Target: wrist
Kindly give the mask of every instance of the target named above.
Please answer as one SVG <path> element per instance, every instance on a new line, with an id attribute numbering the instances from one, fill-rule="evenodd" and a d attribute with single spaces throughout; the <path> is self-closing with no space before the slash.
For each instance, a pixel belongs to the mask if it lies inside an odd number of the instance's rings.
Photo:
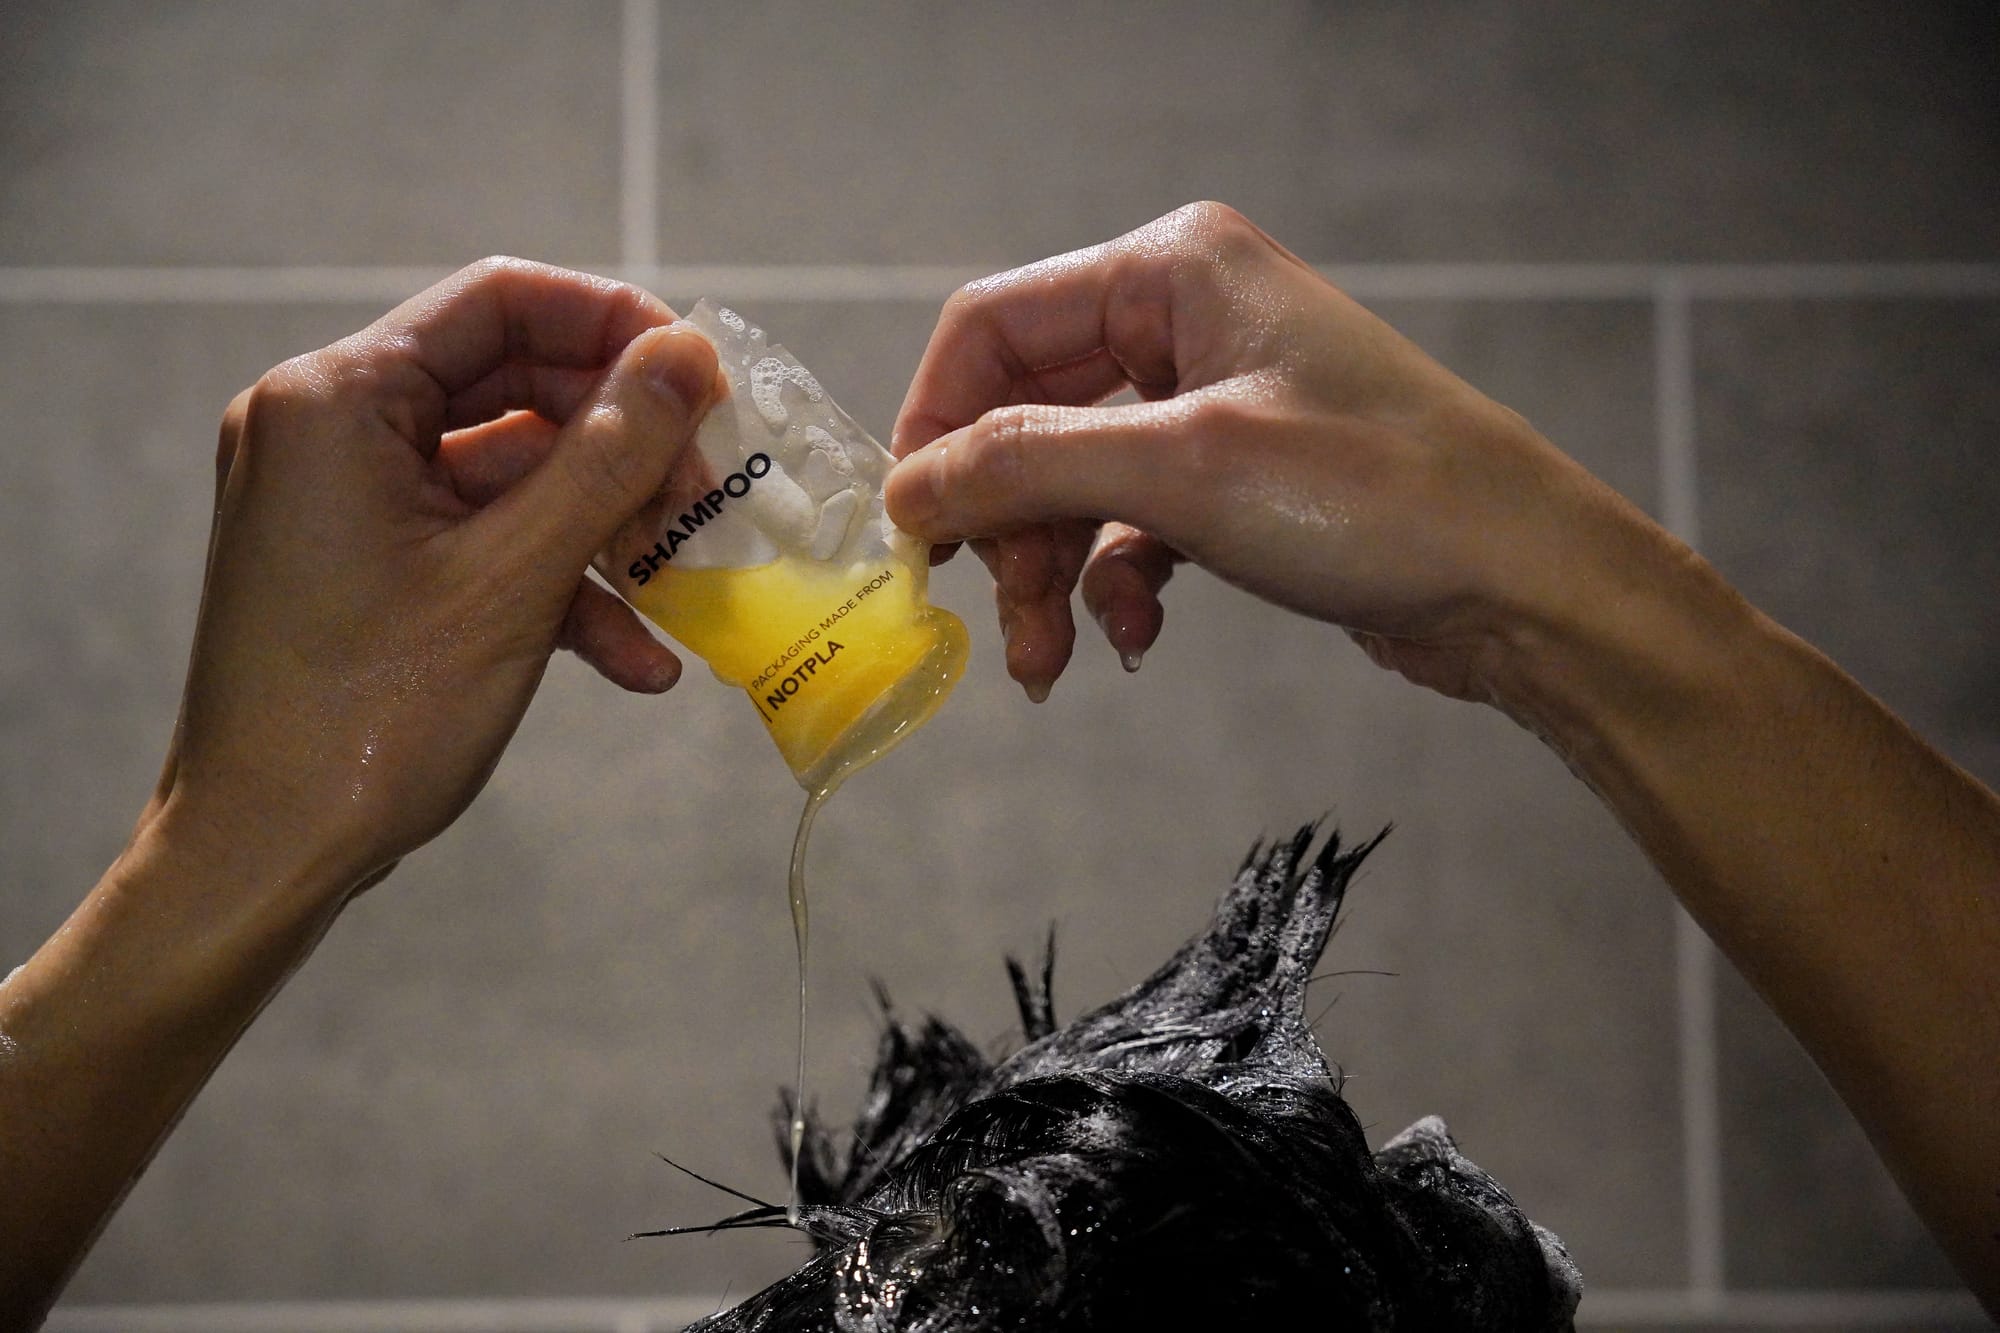
<path id="1" fill-rule="evenodd" d="M 1550 565 L 1563 573 L 1541 597 L 1520 603 L 1504 620 L 1494 702 L 1556 749 L 1573 768 L 1599 788 L 1676 738 L 1715 725 L 1735 726 L 1734 709 L 1752 690 L 1759 663 L 1768 662 L 1778 630 L 1697 554 L 1636 511 L 1612 515 L 1609 535 Z"/>
<path id="2" fill-rule="evenodd" d="M 141 897 L 167 914 L 166 920 L 193 928 L 217 943 L 308 952 L 366 876 L 336 852 L 305 839 L 283 836 L 248 809 L 224 820 L 180 789 L 169 793 L 143 824 L 106 879 L 124 893 Z"/>

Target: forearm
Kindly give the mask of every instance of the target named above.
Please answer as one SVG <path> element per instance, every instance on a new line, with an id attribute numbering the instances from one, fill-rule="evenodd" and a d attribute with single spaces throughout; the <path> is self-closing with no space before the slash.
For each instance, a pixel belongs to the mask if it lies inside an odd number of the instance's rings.
<path id="1" fill-rule="evenodd" d="M 1550 739 L 1635 836 L 1697 920 L 1805 1045 L 1858 1119 L 1922 1216 L 1991 1309 L 2000 1309 L 2000 975 L 2000 800 L 1932 749 L 1818 652 L 1749 607 L 1710 570 L 1665 537 L 1634 534 L 1624 573 L 1597 590 L 1596 608 L 1532 635 L 1515 710 Z"/>
<path id="2" fill-rule="evenodd" d="M 41 1317 L 157 1147 L 248 1023 L 322 934 L 342 895 L 316 888 L 310 877 L 173 830 L 171 818 L 151 822 L 52 939 L 0 987 L 0 1194 L 0 1327 L 30 1327 Z"/>

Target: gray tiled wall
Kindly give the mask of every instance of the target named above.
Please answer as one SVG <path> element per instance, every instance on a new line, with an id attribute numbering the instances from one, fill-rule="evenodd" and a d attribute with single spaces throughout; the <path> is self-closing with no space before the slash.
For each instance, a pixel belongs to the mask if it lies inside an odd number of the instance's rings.
<path id="1" fill-rule="evenodd" d="M 655 102 L 657 256 L 663 264 L 923 264 L 992 268 L 1104 238 L 1195 196 L 1227 198 L 1311 260 L 1519 264 L 1519 299 L 1383 299 L 1384 315 L 1642 504 L 1660 511 L 1654 306 L 1533 292 L 1548 261 L 2000 261 L 2000 12 L 1990 5 L 1410 4 L 867 6 L 660 3 Z M 1010 1023 L 999 958 L 1060 924 L 1059 1003 L 1070 1013 L 1136 980 L 1195 926 L 1250 839 L 1330 811 L 1354 835 L 1396 822 L 1324 966 L 1396 972 L 1328 981 L 1322 1035 L 1377 1137 L 1430 1110 L 1573 1248 L 1594 1291 L 1673 1291 L 1690 1280 L 1675 915 L 1661 882 L 1559 762 L 1495 714 L 1419 694 L 1372 670 L 1337 632 L 1287 618 L 1190 572 L 1171 589 L 1167 636 L 1136 678 L 1091 650 L 1040 709 L 1004 681 L 981 579 L 960 561 L 935 586 L 974 626 L 974 671 L 933 726 L 830 807 L 815 843 L 814 1092 L 830 1111 L 852 1106 L 873 1041 L 867 977 L 996 1041 Z M 354 908 L 218 1075 L 74 1281 L 70 1306 L 191 1301 L 741 1294 L 798 1261 L 796 1244 L 770 1236 L 623 1243 L 629 1231 L 717 1215 L 728 1203 L 657 1163 L 656 1149 L 758 1194 L 782 1191 L 765 1115 L 792 1059 L 792 951 L 780 880 L 798 798 L 742 701 L 695 676 L 663 701 L 624 697 L 561 660 L 488 791 L 456 828 Z M 628 3 L 15 3 L 0 7 L 0 278 L 46 267 L 440 266 L 502 249 L 579 264 L 619 264 Z M 199 578 L 215 417 L 263 367 L 359 326 L 384 302 L 0 301 L 0 541 L 0 969 L 26 957 L 115 853 L 151 780 L 173 713 Z M 2000 299 L 1696 301 L 1694 429 L 1705 545 L 1754 598 L 1831 651 L 1976 773 L 2000 780 L 1995 442 L 2000 433 Z M 1750 1289 L 1950 1287 L 1953 1278 L 1803 1055 L 1727 970 L 1717 989 L 1727 1282 Z M 754 309 L 865 422 L 885 432 L 944 291 L 929 299 L 767 302 Z"/>

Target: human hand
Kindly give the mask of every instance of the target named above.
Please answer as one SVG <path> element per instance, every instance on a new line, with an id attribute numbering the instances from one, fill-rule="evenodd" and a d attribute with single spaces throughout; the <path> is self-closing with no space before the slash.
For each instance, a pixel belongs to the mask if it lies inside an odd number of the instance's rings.
<path id="1" fill-rule="evenodd" d="M 1346 627 L 1376 661 L 1453 696 L 1505 702 L 1511 645 L 1581 596 L 1594 562 L 1665 534 L 1508 411 L 1460 381 L 1229 208 L 1196 203 L 1117 240 L 968 285 L 947 304 L 898 418 L 886 503 L 897 524 L 938 543 L 969 539 L 993 573 L 1010 674 L 1039 700 L 1064 668 L 1075 642 L 1069 595 L 1080 582 L 1084 605 L 1130 668 L 1155 641 L 1163 619 L 1158 592 L 1182 557 L 1278 605 Z M 1146 402 L 1093 406 L 1127 386 Z"/>
<path id="2" fill-rule="evenodd" d="M 1992 963 L 2000 943 L 2000 799 L 1932 748 L 1821 654 L 1750 606 L 1712 567 L 1509 413 L 1456 379 L 1229 209 L 1195 204 L 1118 240 L 970 285 L 948 303 L 899 416 L 885 500 L 896 523 L 934 543 L 970 538 L 994 575 L 1011 674 L 1039 698 L 1062 670 L 1074 643 L 1069 598 L 1076 585 L 1121 654 L 1143 653 L 1160 631 L 1159 590 L 1181 557 L 1275 603 L 1346 627 L 1376 661 L 1448 694 L 1495 703 L 1549 741 L 1644 849 L 1688 911 L 1810 1051 L 1989 1311 L 1998 1311 L 2000 1135 L 1990 1053 L 2000 1042 Z M 1146 402 L 1092 406 L 1127 386 Z"/>
<path id="3" fill-rule="evenodd" d="M 490 260 L 462 271 L 349 338 L 275 368 L 232 403 L 221 428 L 215 520 L 184 702 L 164 772 L 140 829 L 158 820 L 267 882 L 305 877 L 338 900 L 449 825 L 483 785 L 526 708 L 554 647 L 566 644 L 626 689 L 665 690 L 680 665 L 620 601 L 583 577 L 588 562 L 615 527 L 656 490 L 714 394 L 714 349 L 693 330 L 666 328 L 674 312 L 638 288 L 520 261 Z"/>

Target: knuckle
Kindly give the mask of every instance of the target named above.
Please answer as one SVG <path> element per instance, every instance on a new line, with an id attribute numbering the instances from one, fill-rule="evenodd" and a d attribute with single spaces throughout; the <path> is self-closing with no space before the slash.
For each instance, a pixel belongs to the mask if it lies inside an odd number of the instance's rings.
<path id="1" fill-rule="evenodd" d="M 294 437 L 309 438 L 329 414 L 381 421 L 414 441 L 429 428 L 426 424 L 442 407 L 442 391 L 399 335 L 373 327 L 312 352 L 288 359 L 265 373 L 243 397 L 241 438 L 262 434 L 269 442 Z"/>
<path id="2" fill-rule="evenodd" d="M 237 394 L 225 412 L 218 439 L 216 470 L 219 482 L 250 458 L 264 457 L 300 435 L 297 426 L 302 409 L 317 399 L 307 368 L 298 364 L 306 358 L 295 358 L 267 371 L 251 386 Z"/>
<path id="3" fill-rule="evenodd" d="M 1270 254 L 1270 243 L 1264 232 L 1238 210 L 1226 204 L 1212 200 L 1202 200 L 1184 206 L 1166 219 L 1178 240 L 1177 248 L 1184 258 L 1195 261 L 1211 272 L 1239 269 Z"/>
<path id="4" fill-rule="evenodd" d="M 288 360 L 267 373 L 272 395 L 284 401 L 349 402 L 374 401 L 399 397 L 412 388 L 410 371 L 416 364 L 415 354 L 406 344 L 406 339 L 387 331 L 371 328 L 312 352 Z"/>
<path id="5" fill-rule="evenodd" d="M 1190 484 L 1180 489 L 1196 495 L 1212 495 L 1235 485 L 1241 478 L 1248 446 L 1261 436 L 1274 417 L 1270 410 L 1230 395 L 1209 392 L 1185 408 L 1185 428 L 1175 433 L 1177 452 L 1175 468 Z M 1203 505 L 1193 516 L 1196 520 L 1212 507 Z M 1192 516 L 1176 515 L 1184 523 Z"/>
<path id="6" fill-rule="evenodd" d="M 1542 435 L 1528 418 L 1513 408 L 1494 400 L 1486 399 L 1478 405 L 1492 414 L 1491 436 L 1506 441 L 1516 449 L 1531 449 L 1542 441 Z"/>
<path id="7" fill-rule="evenodd" d="M 512 255 L 496 253 L 487 256 L 467 266 L 457 276 L 470 285 L 474 285 L 533 272 L 538 267 L 528 260 Z"/>
<path id="8" fill-rule="evenodd" d="M 1105 246 L 1092 246 L 1058 255 L 969 281 L 958 288 L 945 300 L 939 323 L 941 328 L 962 331 L 983 325 L 998 318 L 998 311 L 1023 289 L 1044 283 L 1096 262 L 1106 250 Z"/>
<path id="9" fill-rule="evenodd" d="M 944 320 L 962 320 L 970 310 L 978 305 L 994 279 L 990 277 L 965 282 L 953 291 L 944 302 L 941 313 Z"/>
<path id="10" fill-rule="evenodd" d="M 1029 442 L 1035 429 L 1040 409 L 1028 404 L 1014 404 L 991 410 L 982 417 L 961 463 L 967 469 L 968 479 L 983 488 L 1012 490 L 1018 485 L 1025 472 Z"/>
<path id="11" fill-rule="evenodd" d="M 1100 542 L 1082 571 L 1081 586 L 1086 603 L 1096 614 L 1154 597 L 1169 580 L 1172 572 L 1171 559 L 1157 541 L 1127 529 L 1120 540 Z"/>
<path id="12" fill-rule="evenodd" d="M 1235 228 L 1249 227 L 1248 221 L 1238 210 L 1227 204 L 1211 199 L 1193 201 L 1177 211 L 1191 226 L 1213 233 Z"/>
<path id="13" fill-rule="evenodd" d="M 243 425 L 246 433 L 255 433 L 261 424 L 290 417 L 332 396 L 338 379 L 320 353 L 309 353 L 286 360 L 267 371 L 239 398 L 243 405 Z"/>
<path id="14" fill-rule="evenodd" d="M 1231 394 L 1210 392 L 1202 395 L 1186 409 L 1191 441 L 1212 443 L 1225 452 L 1232 441 L 1239 441 L 1259 431 L 1269 421 L 1270 413 L 1263 407 Z"/>
<path id="15" fill-rule="evenodd" d="M 1000 274 L 969 282 L 961 286 L 948 297 L 942 306 L 937 326 L 938 333 L 948 338 L 956 338 L 977 327 L 985 318 L 990 299 L 1006 281 L 1008 275 Z"/>

